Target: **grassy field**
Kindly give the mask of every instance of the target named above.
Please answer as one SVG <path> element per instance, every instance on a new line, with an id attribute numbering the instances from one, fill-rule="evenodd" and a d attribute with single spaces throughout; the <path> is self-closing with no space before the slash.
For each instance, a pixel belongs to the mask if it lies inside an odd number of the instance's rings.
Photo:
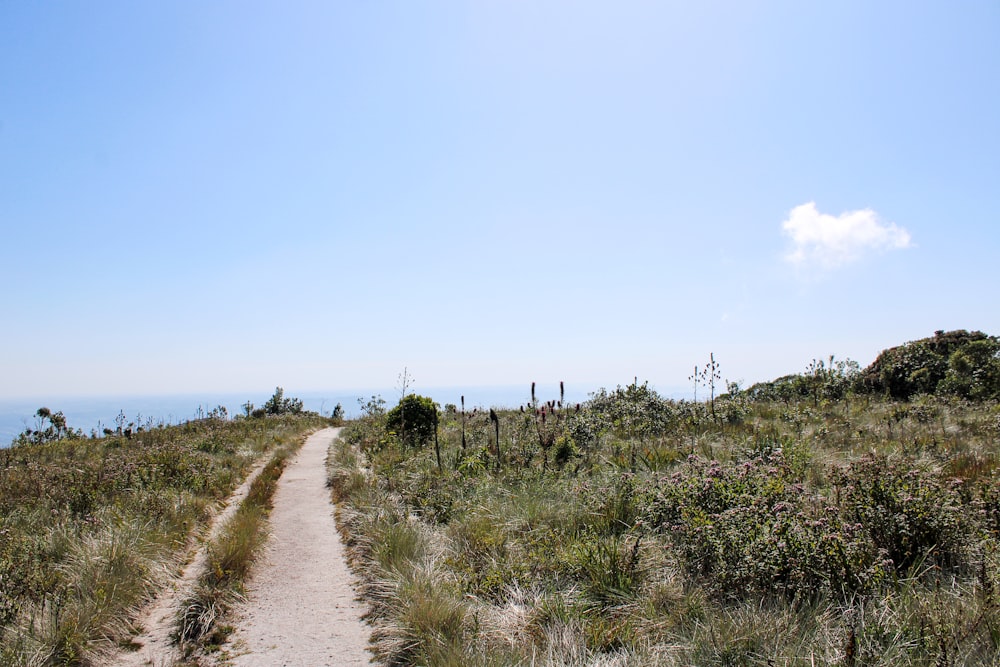
<path id="1" fill-rule="evenodd" d="M 377 656 L 388 665 L 978 665 L 1000 662 L 1000 482 L 997 477 L 1000 413 L 996 400 L 972 402 L 953 396 L 915 395 L 904 401 L 838 388 L 832 362 L 805 375 L 700 403 L 665 400 L 641 383 L 598 393 L 584 405 L 562 405 L 558 397 L 539 398 L 517 410 L 468 412 L 446 405 L 435 428 L 438 441 L 401 438 L 378 402 L 372 402 L 330 456 L 330 486 L 340 506 L 339 523 L 371 610 Z"/>
<path id="2" fill-rule="evenodd" d="M 329 421 L 318 417 L 303 414 L 228 420 L 220 416 L 176 426 L 129 429 L 100 438 L 83 438 L 60 425 L 48 434 L 36 433 L 0 453 L 0 665 L 75 665 L 100 664 L 101 649 L 128 642 L 136 609 L 155 591 L 168 572 L 176 569 L 192 537 L 196 536 L 216 506 L 230 494 L 262 455 L 297 441 L 303 432 Z"/>

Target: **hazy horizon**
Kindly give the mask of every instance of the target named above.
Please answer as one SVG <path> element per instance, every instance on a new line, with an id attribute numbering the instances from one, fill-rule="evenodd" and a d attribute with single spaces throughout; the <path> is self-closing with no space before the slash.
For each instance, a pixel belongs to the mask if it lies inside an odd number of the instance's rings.
<path id="1" fill-rule="evenodd" d="M 207 392 L 187 394 L 100 396 L 52 396 L 15 399 L 0 399 L 0 447 L 6 446 L 26 428 L 34 428 L 34 414 L 41 407 L 63 412 L 70 427 L 82 429 L 85 436 L 94 428 L 99 434 L 103 427 L 114 428 L 114 419 L 121 410 L 129 421 L 144 425 L 149 418 L 155 423 L 172 423 L 198 418 L 200 407 L 202 416 L 220 405 L 226 407 L 230 418 L 243 413 L 242 405 L 249 400 L 258 408 L 273 394 L 273 389 L 266 392 Z M 467 409 L 496 407 L 515 408 L 530 401 L 530 386 L 522 385 L 468 387 L 410 387 L 407 392 L 429 396 L 443 407 L 449 403 L 460 405 L 461 397 L 465 396 Z M 305 409 L 329 415 L 339 402 L 344 409 L 345 417 L 352 418 L 361 415 L 357 398 L 366 401 L 372 396 L 381 396 L 389 407 L 395 405 L 401 395 L 399 386 L 386 388 L 331 389 L 324 391 L 299 391 L 283 387 L 285 397 L 301 398 Z M 567 385 L 566 402 L 571 403 L 582 402 L 601 389 L 612 390 L 618 385 L 586 388 Z M 539 400 L 555 400 L 559 398 L 559 387 L 557 383 L 537 383 L 536 392 Z M 692 388 L 653 386 L 665 398 L 691 398 Z"/>

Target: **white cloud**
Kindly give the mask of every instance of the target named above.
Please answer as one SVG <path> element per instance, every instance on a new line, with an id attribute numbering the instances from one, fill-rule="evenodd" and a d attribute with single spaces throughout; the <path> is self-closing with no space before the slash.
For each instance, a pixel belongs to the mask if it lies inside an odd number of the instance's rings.
<path id="1" fill-rule="evenodd" d="M 791 264 L 802 267 L 818 266 L 825 269 L 832 269 L 857 260 L 868 254 L 912 247 L 910 233 L 893 223 L 883 222 L 873 210 L 867 209 L 846 212 L 838 216 L 820 213 L 813 201 L 793 208 L 788 219 L 781 224 L 784 234 L 790 237 L 794 248 L 784 257 Z"/>

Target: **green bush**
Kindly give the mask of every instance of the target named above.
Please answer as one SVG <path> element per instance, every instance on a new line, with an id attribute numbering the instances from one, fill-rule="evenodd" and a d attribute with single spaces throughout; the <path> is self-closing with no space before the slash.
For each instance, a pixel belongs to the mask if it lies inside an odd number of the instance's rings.
<path id="1" fill-rule="evenodd" d="M 612 393 L 602 389 L 592 395 L 587 408 L 599 431 L 614 428 L 623 434 L 637 436 L 652 436 L 667 432 L 676 424 L 678 417 L 677 407 L 673 401 L 663 398 L 646 383 L 640 385 L 634 383 L 623 388 L 619 385 Z"/>
<path id="2" fill-rule="evenodd" d="M 882 352 L 873 365 L 877 368 L 877 372 L 870 375 L 873 388 L 886 392 L 893 398 L 905 400 L 919 393 L 935 393 L 938 384 L 945 376 L 947 365 L 946 358 L 934 352 L 925 341 L 917 341 Z"/>
<path id="3" fill-rule="evenodd" d="M 1000 339 L 990 338 L 974 341 L 954 351 L 948 359 L 948 370 L 939 387 L 942 392 L 974 400 L 982 400 L 1000 398 Z"/>
<path id="4" fill-rule="evenodd" d="M 386 420 L 386 426 L 397 434 L 405 445 L 412 447 L 419 447 L 430 441 L 433 437 L 437 421 L 437 408 L 432 399 L 414 394 L 409 394 L 401 399 L 400 403 L 387 413 Z"/>

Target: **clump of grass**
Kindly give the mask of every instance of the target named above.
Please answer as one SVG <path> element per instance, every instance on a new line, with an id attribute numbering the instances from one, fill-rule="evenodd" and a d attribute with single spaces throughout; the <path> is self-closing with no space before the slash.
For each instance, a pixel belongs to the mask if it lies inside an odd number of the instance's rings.
<path id="1" fill-rule="evenodd" d="M 424 662 L 431 664 L 462 664 L 464 657 L 463 637 L 468 607 L 457 591 L 442 582 L 438 571 L 416 568 L 400 581 L 399 600 L 402 612 L 396 622 L 395 634 L 403 649 L 391 656 L 391 664 L 418 664 Z"/>
<path id="2" fill-rule="evenodd" d="M 463 638 L 467 615 L 467 604 L 453 578 L 440 565 L 440 559 L 419 529 L 407 521 L 383 521 L 372 535 L 366 561 L 373 565 L 378 573 L 368 576 L 363 586 L 370 603 L 368 619 L 373 625 L 372 641 L 374 654 L 387 665 L 436 664 L 463 664 L 464 647 Z"/>
<path id="3" fill-rule="evenodd" d="M 331 493 L 334 503 L 338 503 L 346 498 L 355 497 L 366 488 L 369 482 L 369 476 L 362 466 L 359 455 L 353 447 L 342 439 L 338 437 L 333 443 L 326 459 L 327 475 L 327 487 L 331 489 Z"/>
<path id="4" fill-rule="evenodd" d="M 632 600 L 640 589 L 642 573 L 639 563 L 641 538 L 637 538 L 630 544 L 624 539 L 613 537 L 606 540 L 583 540 L 577 548 L 574 561 L 586 598 L 597 609 L 613 606 Z"/>

